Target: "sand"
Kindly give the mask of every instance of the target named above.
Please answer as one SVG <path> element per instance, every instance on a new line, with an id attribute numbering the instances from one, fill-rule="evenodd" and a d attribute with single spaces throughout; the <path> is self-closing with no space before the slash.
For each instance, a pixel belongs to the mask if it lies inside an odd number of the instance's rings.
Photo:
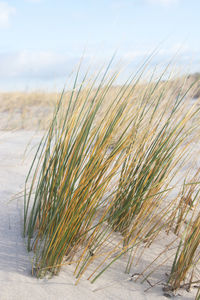
<path id="1" fill-rule="evenodd" d="M 167 299 L 163 294 L 161 283 L 166 280 L 165 273 L 170 271 L 170 258 L 167 264 L 158 269 L 149 279 L 153 285 L 158 281 L 162 281 L 147 291 L 144 291 L 150 287 L 148 282 L 141 283 L 130 280 L 130 275 L 136 272 L 141 272 L 163 248 L 164 245 L 163 240 L 167 244 L 170 240 L 174 236 L 168 236 L 169 241 L 166 239 L 166 235 L 160 238 L 152 248 L 148 249 L 141 262 L 130 274 L 125 274 L 123 259 L 115 264 L 106 272 L 92 285 L 84 276 L 78 285 L 79 286 L 75 286 L 75 279 L 73 276 L 73 266 L 67 266 L 63 267 L 59 275 L 52 278 L 36 279 L 31 274 L 31 262 L 32 254 L 28 253 L 26 248 L 25 241 L 22 235 L 23 221 L 23 199 L 20 197 L 16 198 L 16 194 L 23 190 L 25 178 L 37 145 L 41 137 L 41 133 L 36 134 L 31 131 L 21 131 L 12 132 L 0 131 L 0 236 L 0 300 L 22 299 L 26 300 L 31 299 L 87 299 L 136 299 L 140 300 L 147 299 Z M 178 292 L 177 299 L 193 299 L 196 291 L 194 288 L 189 294 L 183 290 Z M 29 144 L 28 151 L 24 154 L 27 144 Z"/>

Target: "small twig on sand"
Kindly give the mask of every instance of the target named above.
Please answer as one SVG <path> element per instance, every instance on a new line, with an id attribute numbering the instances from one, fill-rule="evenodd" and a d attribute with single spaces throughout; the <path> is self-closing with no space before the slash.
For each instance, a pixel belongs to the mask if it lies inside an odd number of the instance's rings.
<path id="1" fill-rule="evenodd" d="M 143 291 L 146 292 L 157 285 L 162 285 L 162 280 L 159 280 L 159 281 L 152 285 L 148 288 Z"/>

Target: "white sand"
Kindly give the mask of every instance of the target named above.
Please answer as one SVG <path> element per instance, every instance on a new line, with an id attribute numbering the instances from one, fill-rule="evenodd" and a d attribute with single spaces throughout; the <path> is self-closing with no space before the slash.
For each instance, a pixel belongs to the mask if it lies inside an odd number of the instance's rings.
<path id="1" fill-rule="evenodd" d="M 147 282 L 143 284 L 137 283 L 129 280 L 130 275 L 124 273 L 125 266 L 122 260 L 113 265 L 113 267 L 103 274 L 95 284 L 90 284 L 84 276 L 77 287 L 74 285 L 75 279 L 72 273 L 73 269 L 71 266 L 63 267 L 59 275 L 51 279 L 37 279 L 31 276 L 31 255 L 27 252 L 22 234 L 23 222 L 22 217 L 23 201 L 21 198 L 10 201 L 13 195 L 23 190 L 25 177 L 29 167 L 35 151 L 28 154 L 28 158 L 23 163 L 23 155 L 27 144 L 31 139 L 33 144 L 37 145 L 42 135 L 34 135 L 34 133 L 29 131 L 19 131 L 17 132 L 0 132 L 0 300 L 16 299 L 22 299 L 26 300 L 31 299 L 88 299 L 136 299 L 140 300 L 145 299 L 167 299 L 163 294 L 161 285 L 157 285 L 146 292 L 145 291 L 149 286 Z M 149 264 L 155 256 L 162 251 L 163 241 L 168 242 L 165 235 L 162 241 L 158 241 L 152 248 L 148 249 L 141 262 L 131 273 L 142 271 L 145 266 Z M 168 264 L 161 267 L 149 279 L 153 284 L 160 280 L 165 281 L 166 279 L 164 274 L 170 270 L 170 259 Z M 181 296 L 176 299 L 194 299 L 195 289 L 188 293 L 185 291 L 180 291 Z"/>

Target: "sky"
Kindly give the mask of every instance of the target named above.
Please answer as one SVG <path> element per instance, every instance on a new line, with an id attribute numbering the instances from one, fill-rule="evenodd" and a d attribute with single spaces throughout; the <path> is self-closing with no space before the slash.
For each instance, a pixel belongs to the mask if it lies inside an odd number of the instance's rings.
<path id="1" fill-rule="evenodd" d="M 0 90 L 20 90 L 25 91 L 33 89 L 61 89 L 69 75 L 74 69 L 82 56 L 84 56 L 84 63 L 83 70 L 88 65 L 93 65 L 94 69 L 109 61 L 116 50 L 115 63 L 124 64 L 129 72 L 134 72 L 150 54 L 153 50 L 159 49 L 150 63 L 152 68 L 166 64 L 175 56 L 175 64 L 184 72 L 200 72 L 200 0 L 73 0 L 10 0 L 8 1 L 0 1 Z"/>

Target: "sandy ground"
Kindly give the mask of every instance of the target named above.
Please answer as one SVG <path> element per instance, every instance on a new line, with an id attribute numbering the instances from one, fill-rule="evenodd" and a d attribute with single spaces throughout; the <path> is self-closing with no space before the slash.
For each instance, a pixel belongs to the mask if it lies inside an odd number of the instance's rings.
<path id="1" fill-rule="evenodd" d="M 26 300 L 31 299 L 94 299 L 136 299 L 140 300 L 147 299 L 167 299 L 163 294 L 161 285 L 157 285 L 145 292 L 149 286 L 147 282 L 141 284 L 130 280 L 130 275 L 124 273 L 123 261 L 120 261 L 100 277 L 95 284 L 90 284 L 84 276 L 78 286 L 74 286 L 75 280 L 72 273 L 73 270 L 71 266 L 63 267 L 59 275 L 51 279 L 37 279 L 31 276 L 31 254 L 27 253 L 25 242 L 22 236 L 22 230 L 23 200 L 19 198 L 12 199 L 15 194 L 23 190 L 25 178 L 32 159 L 34 154 L 34 146 L 36 146 L 41 138 L 41 134 L 34 134 L 34 132 L 29 131 L 3 132 L 0 132 L 0 231 L 0 300 L 22 299 Z M 150 263 L 155 255 L 160 253 L 160 247 L 163 243 L 158 241 L 154 248 L 150 248 L 145 255 L 141 264 L 133 271 L 137 272 L 142 270 L 139 269 Z M 157 271 L 152 279 L 153 283 L 160 280 L 165 280 L 164 273 L 170 270 L 170 258 L 169 265 L 163 266 Z M 194 299 L 196 289 L 191 292 L 180 291 L 176 298 L 185 300 Z M 24 161 L 24 152 L 27 145 L 30 141 L 29 150 Z M 30 152 L 31 146 L 33 150 Z"/>

